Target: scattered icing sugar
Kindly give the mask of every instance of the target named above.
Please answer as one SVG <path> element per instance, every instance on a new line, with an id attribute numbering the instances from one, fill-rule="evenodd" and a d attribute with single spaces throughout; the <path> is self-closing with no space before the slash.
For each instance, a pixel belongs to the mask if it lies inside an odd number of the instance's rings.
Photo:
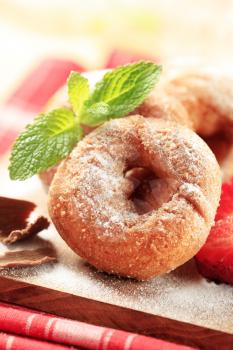
<path id="1" fill-rule="evenodd" d="M 96 271 L 75 254 L 71 250 L 60 237 L 52 225 L 49 229 L 39 234 L 40 239 L 50 242 L 57 251 L 58 259 L 58 264 L 30 268 L 6 270 L 1 270 L 0 275 L 38 285 L 51 289 L 51 285 L 56 290 L 104 302 L 183 321 L 232 333 L 233 325 L 233 286 L 222 284 L 218 285 L 212 282 L 208 282 L 198 274 L 193 260 L 172 272 L 147 282 L 141 282 L 113 277 Z M 46 203 L 47 197 L 42 188 L 39 179 L 35 178 L 28 180 L 24 186 L 10 182 L 7 172 L 2 171 L 0 183 L 4 183 L 4 195 L 10 195 L 13 186 L 12 196 L 32 200 L 37 199 L 38 210 L 41 215 L 47 215 Z M 36 248 L 38 240 L 21 243 L 21 248 Z M 7 248 L 0 244 L 0 251 L 4 252 Z"/>
<path id="2" fill-rule="evenodd" d="M 7 270 L 0 271 L 1 275 L 14 278 L 31 283 L 54 289 L 72 294 L 145 312 L 199 325 L 217 329 L 228 332 L 232 332 L 233 326 L 232 311 L 233 313 L 233 287 L 224 284 L 218 285 L 212 282 L 208 282 L 197 273 L 193 260 L 170 273 L 147 282 L 138 282 L 131 280 L 123 279 L 108 275 L 97 271 L 86 263 L 76 255 L 68 248 L 57 234 L 52 227 L 45 235 L 55 246 L 59 256 L 59 263 L 52 266 L 43 266 L 35 268 L 30 268 Z"/>

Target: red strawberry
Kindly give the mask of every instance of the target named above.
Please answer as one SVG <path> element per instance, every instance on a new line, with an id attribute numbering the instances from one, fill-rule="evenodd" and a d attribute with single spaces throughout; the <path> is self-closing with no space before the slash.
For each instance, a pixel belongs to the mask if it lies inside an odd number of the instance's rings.
<path id="1" fill-rule="evenodd" d="M 220 281 L 228 283 L 233 283 L 233 216 L 229 216 L 224 219 L 218 221 L 212 229 L 210 233 L 206 243 L 201 249 L 196 256 L 196 261 L 198 270 L 203 276 L 216 281 Z"/>
<path id="2" fill-rule="evenodd" d="M 217 221 L 231 214 L 233 214 L 233 178 L 228 182 L 223 184 L 222 186 L 222 190 L 220 202 L 215 219 L 215 221 Z"/>
<path id="3" fill-rule="evenodd" d="M 229 216 L 224 219 L 218 221 L 212 229 L 206 243 L 201 249 L 196 256 L 196 261 L 199 272 L 205 277 L 212 280 L 216 281 L 220 281 L 233 284 L 233 216 Z"/>
<path id="4" fill-rule="evenodd" d="M 222 193 L 219 207 L 215 219 L 216 221 L 214 226 L 211 230 L 207 240 L 205 244 L 198 253 L 195 258 L 198 270 L 205 277 L 211 280 L 233 284 L 233 177 L 230 182 L 223 184 L 222 189 Z"/>

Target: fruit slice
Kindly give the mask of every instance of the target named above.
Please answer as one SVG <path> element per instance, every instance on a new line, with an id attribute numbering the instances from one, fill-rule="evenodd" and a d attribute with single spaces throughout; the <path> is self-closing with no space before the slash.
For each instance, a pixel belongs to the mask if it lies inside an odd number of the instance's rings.
<path id="1" fill-rule="evenodd" d="M 215 281 L 233 284 L 233 178 L 228 182 L 223 184 L 220 204 L 215 219 L 215 224 L 211 231 L 205 244 L 198 253 L 195 258 L 198 270 L 204 277 Z"/>
<path id="2" fill-rule="evenodd" d="M 213 227 L 205 244 L 201 249 L 196 256 L 196 260 L 198 271 L 205 277 L 212 280 L 219 282 L 223 282 L 233 284 L 233 216 L 228 216 L 223 219 L 216 222 L 215 226 Z"/>
<path id="3" fill-rule="evenodd" d="M 215 219 L 215 221 L 217 221 L 224 218 L 229 215 L 233 215 L 233 178 L 228 182 L 223 184 L 222 186 L 222 190 L 220 202 Z"/>

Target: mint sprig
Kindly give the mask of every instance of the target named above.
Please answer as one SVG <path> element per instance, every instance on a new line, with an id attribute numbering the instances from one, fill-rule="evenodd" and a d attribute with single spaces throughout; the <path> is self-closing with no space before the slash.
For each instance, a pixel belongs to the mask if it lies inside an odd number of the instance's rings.
<path id="1" fill-rule="evenodd" d="M 68 93 L 69 101 L 71 105 L 73 108 L 74 113 L 77 115 L 79 114 L 82 108 L 84 103 L 88 98 L 90 93 L 89 84 L 88 80 L 77 72 L 72 71 L 69 77 L 67 82 L 68 88 Z"/>
<path id="2" fill-rule="evenodd" d="M 94 91 L 90 93 L 88 80 L 83 76 L 76 72 L 71 72 L 67 82 L 68 88 L 68 96 L 71 108 L 59 108 L 37 116 L 33 122 L 27 126 L 17 139 L 12 149 L 9 168 L 10 178 L 14 180 L 24 180 L 51 167 L 63 159 L 70 153 L 74 146 L 84 135 L 81 125 L 96 126 L 101 124 L 109 119 L 122 117 L 134 110 L 137 106 L 141 104 L 147 95 L 151 92 L 161 73 L 161 67 L 151 62 L 139 62 L 119 67 L 105 74 L 102 80 L 96 84 Z"/>
<path id="3" fill-rule="evenodd" d="M 28 125 L 24 131 L 21 134 L 14 145 L 12 150 L 9 169 L 11 179 L 18 179 L 23 180 L 35 174 L 43 171 L 57 163 L 69 153 L 77 142 L 82 138 L 82 129 L 75 121 L 72 111 L 64 108 L 56 109 L 46 114 L 43 114 L 37 117 L 32 124 Z"/>
<path id="4" fill-rule="evenodd" d="M 140 105 L 153 88 L 159 77 L 161 72 L 161 66 L 156 65 L 151 62 L 142 61 L 137 63 L 118 67 L 114 70 L 106 73 L 102 80 L 96 84 L 94 91 L 86 103 L 86 107 L 80 120 L 85 124 L 92 126 L 95 126 L 109 119 L 123 117 Z M 89 118 L 90 110 L 93 116 L 93 106 L 101 103 L 105 103 L 108 107 L 108 112 L 106 112 L 106 108 L 102 118 Z"/>

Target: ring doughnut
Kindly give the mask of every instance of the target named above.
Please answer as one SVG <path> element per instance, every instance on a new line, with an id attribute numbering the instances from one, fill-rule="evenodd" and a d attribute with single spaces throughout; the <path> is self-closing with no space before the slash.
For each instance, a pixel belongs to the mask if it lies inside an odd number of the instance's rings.
<path id="1" fill-rule="evenodd" d="M 85 259 L 99 270 L 141 280 L 145 280 L 172 270 L 193 257 L 205 241 L 211 227 L 219 201 L 221 184 L 220 170 L 214 155 L 204 141 L 191 130 L 175 123 L 139 116 L 132 116 L 110 121 L 95 130 L 78 143 L 66 160 L 59 166 L 50 187 L 48 205 L 51 218 L 61 236 L 76 253 Z"/>
<path id="2" fill-rule="evenodd" d="M 223 181 L 227 181 L 233 174 L 233 80 L 225 76 L 220 76 L 217 72 L 204 70 L 200 68 L 194 68 L 191 70 L 185 70 L 184 67 L 181 71 L 172 73 L 172 71 L 165 76 L 155 88 L 152 93 L 134 113 L 138 113 L 146 117 L 155 117 L 175 121 L 190 128 L 205 140 L 215 154 L 221 167 L 223 177 Z"/>

